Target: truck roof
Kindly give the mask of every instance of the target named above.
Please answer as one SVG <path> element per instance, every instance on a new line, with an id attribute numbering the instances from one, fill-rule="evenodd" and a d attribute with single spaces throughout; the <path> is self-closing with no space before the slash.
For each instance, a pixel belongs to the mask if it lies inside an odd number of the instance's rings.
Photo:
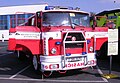
<path id="1" fill-rule="evenodd" d="M 81 11 L 80 8 L 76 7 L 77 8 L 69 7 L 57 6 L 46 6 L 44 11 L 43 9 L 42 12 L 70 12 L 68 13 L 72 12 L 70 13 L 76 12 L 86 14 L 90 14 L 87 12 Z"/>
<path id="2" fill-rule="evenodd" d="M 44 10 L 41 12 L 74 12 L 79 13 L 88 14 L 90 13 L 82 11 L 76 10 L 71 10 L 59 9 L 61 10 L 57 9 L 59 10 Z"/>

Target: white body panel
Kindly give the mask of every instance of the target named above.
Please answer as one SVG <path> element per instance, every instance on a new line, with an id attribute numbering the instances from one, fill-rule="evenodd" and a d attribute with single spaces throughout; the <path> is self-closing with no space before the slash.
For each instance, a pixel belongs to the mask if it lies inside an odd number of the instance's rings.
<path id="1" fill-rule="evenodd" d="M 99 38 L 103 38 L 108 37 L 108 32 L 87 32 L 85 33 L 86 39 L 88 38 L 89 39 L 92 37 Z"/>
<path id="2" fill-rule="evenodd" d="M 64 57 L 62 56 L 57 55 L 59 56 L 40 56 L 41 68 L 43 71 L 47 71 L 58 70 L 65 70 L 76 69 L 88 67 L 97 65 L 96 64 L 96 60 L 95 55 L 94 53 L 89 53 L 85 55 L 77 54 L 73 54 L 70 56 L 69 57 L 73 58 L 74 57 L 78 57 L 78 56 L 82 58 L 78 61 L 76 61 L 70 62 L 67 58 L 67 61 L 66 59 L 64 63 Z M 59 68 L 58 68 L 53 69 L 55 68 L 51 69 L 50 67 L 53 63 L 53 65 L 58 64 L 59 66 Z M 69 56 L 65 56 L 66 58 Z M 86 58 L 84 57 L 87 56 Z"/>
<path id="3" fill-rule="evenodd" d="M 9 38 L 9 30 L 0 30 L 0 40 L 4 41 L 2 40 L 8 40 Z"/>

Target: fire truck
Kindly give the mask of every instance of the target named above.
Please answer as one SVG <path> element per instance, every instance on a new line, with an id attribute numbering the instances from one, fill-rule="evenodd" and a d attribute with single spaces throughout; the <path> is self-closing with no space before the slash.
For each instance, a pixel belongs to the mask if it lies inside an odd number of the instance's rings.
<path id="1" fill-rule="evenodd" d="M 11 27 L 9 31 L 9 37 L 8 50 L 17 52 L 17 54 L 18 58 L 22 58 L 25 56 L 29 56 L 31 59 L 32 64 L 35 71 L 39 71 L 43 73 L 41 74 L 45 76 L 49 76 L 51 75 L 53 71 L 57 71 L 60 73 L 66 73 L 67 70 L 78 69 L 86 68 L 96 66 L 97 62 L 96 57 L 96 51 L 100 49 L 105 42 L 107 42 L 108 38 L 108 27 L 90 27 L 90 18 L 89 13 L 82 11 L 79 10 L 79 8 L 74 9 L 71 7 L 50 6 L 46 6 L 44 11 L 40 11 L 36 12 L 33 16 L 28 19 L 28 21 L 14 28 Z"/>

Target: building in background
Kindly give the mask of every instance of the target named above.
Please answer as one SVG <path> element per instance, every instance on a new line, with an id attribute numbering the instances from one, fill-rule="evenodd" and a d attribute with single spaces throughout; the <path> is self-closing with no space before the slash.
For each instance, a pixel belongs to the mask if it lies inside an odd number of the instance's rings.
<path id="1" fill-rule="evenodd" d="M 95 15 L 98 16 L 103 16 L 103 19 L 102 17 L 98 19 L 97 20 L 98 26 L 103 26 L 107 23 L 106 22 L 110 21 L 115 23 L 114 24 L 116 25 L 116 28 L 120 28 L 120 9 L 115 9 L 113 10 L 103 11 Z"/>
<path id="2" fill-rule="evenodd" d="M 27 19 L 35 13 L 35 12 L 40 11 L 45 9 L 45 6 L 49 6 L 46 4 L 41 4 L 39 5 L 27 5 L 15 6 L 1 7 L 0 8 L 0 40 L 5 41 L 3 40 L 8 40 L 9 38 L 9 28 L 11 27 L 15 27 L 17 22 L 17 26 L 18 25 L 25 22 L 26 20 Z M 16 20 L 17 19 L 19 20 Z"/>

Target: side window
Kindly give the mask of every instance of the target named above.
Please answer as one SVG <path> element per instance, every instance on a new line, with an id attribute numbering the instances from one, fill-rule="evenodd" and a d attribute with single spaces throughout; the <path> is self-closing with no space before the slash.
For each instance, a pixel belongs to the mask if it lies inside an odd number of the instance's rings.
<path id="1" fill-rule="evenodd" d="M 35 23 L 36 19 L 35 21 L 35 16 L 31 18 L 28 20 L 28 26 L 36 26 L 36 21 Z"/>
<path id="2" fill-rule="evenodd" d="M 31 22 L 31 26 L 35 26 L 35 18 L 32 18 Z"/>

